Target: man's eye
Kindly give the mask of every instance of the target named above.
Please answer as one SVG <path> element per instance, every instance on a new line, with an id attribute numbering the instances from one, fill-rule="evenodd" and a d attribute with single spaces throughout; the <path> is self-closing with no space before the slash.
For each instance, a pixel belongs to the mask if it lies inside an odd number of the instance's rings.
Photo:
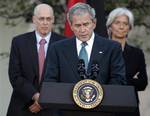
<path id="1" fill-rule="evenodd" d="M 51 21 L 51 18 L 49 17 L 45 19 L 48 21 Z"/>
<path id="2" fill-rule="evenodd" d="M 81 26 L 77 24 L 77 25 L 74 26 L 79 27 Z"/>
<path id="3" fill-rule="evenodd" d="M 38 19 L 41 21 L 44 21 L 44 18 L 42 17 Z"/>
<path id="4" fill-rule="evenodd" d="M 85 23 L 84 26 L 88 26 L 89 24 L 90 23 Z"/>

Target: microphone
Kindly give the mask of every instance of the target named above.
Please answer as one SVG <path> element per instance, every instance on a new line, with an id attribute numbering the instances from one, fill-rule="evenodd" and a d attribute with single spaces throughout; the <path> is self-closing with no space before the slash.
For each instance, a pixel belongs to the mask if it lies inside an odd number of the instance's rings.
<path id="1" fill-rule="evenodd" d="M 99 73 L 100 69 L 98 63 L 95 61 L 93 61 L 93 64 L 91 66 L 91 75 L 92 79 L 96 79 Z"/>
<path id="2" fill-rule="evenodd" d="M 79 59 L 78 66 L 77 70 L 78 68 L 78 72 L 81 78 L 84 79 L 86 78 L 86 72 L 85 67 L 85 63 L 83 59 Z"/>

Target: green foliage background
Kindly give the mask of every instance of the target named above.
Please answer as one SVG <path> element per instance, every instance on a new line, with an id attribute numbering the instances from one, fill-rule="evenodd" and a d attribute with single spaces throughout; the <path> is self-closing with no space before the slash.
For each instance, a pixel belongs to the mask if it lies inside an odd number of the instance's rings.
<path id="1" fill-rule="evenodd" d="M 33 9 L 37 4 L 44 3 L 50 4 L 54 9 L 55 17 L 55 27 L 58 33 L 64 34 L 63 33 L 64 29 L 65 17 L 66 6 L 67 0 L 4 0 L 0 0 L 0 17 L 2 17 L 7 20 L 6 21 L 5 24 L 15 26 L 22 21 L 22 17 L 26 23 L 31 22 L 32 15 Z M 138 26 L 144 26 L 146 29 L 145 35 L 150 35 L 150 11 L 150 1 L 148 0 L 105 0 L 105 11 L 106 17 L 111 10 L 117 7 L 126 7 L 130 9 L 134 14 L 135 20 L 135 25 Z M 147 41 L 146 39 L 141 41 L 141 37 L 136 37 L 132 39 L 132 43 L 133 42 L 138 46 L 144 46 L 145 48 L 145 43 L 147 43 Z M 150 48 L 147 44 L 146 50 L 150 52 Z M 15 19 L 20 19 L 21 17 L 21 20 L 17 20 Z"/>

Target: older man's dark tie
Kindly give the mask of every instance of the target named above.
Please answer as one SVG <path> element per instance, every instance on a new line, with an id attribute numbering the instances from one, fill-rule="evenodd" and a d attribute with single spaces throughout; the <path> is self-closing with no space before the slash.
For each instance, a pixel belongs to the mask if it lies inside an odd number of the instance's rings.
<path id="1" fill-rule="evenodd" d="M 41 39 L 39 43 L 40 45 L 38 54 L 39 62 L 39 83 L 41 81 L 43 69 L 45 58 L 45 54 L 44 45 L 46 44 L 46 40 L 45 39 Z"/>
<path id="2" fill-rule="evenodd" d="M 86 42 L 82 42 L 81 45 L 82 46 L 80 51 L 79 54 L 79 58 L 84 60 L 85 64 L 85 67 L 87 71 L 88 63 L 88 56 L 87 52 L 85 48 L 88 44 Z"/>

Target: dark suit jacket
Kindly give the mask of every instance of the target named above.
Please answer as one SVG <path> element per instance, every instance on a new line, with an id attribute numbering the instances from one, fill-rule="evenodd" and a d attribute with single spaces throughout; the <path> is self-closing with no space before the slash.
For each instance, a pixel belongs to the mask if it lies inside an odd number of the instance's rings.
<path id="1" fill-rule="evenodd" d="M 147 73 L 146 71 L 146 67 L 144 55 L 143 51 L 141 49 L 131 46 L 127 44 L 126 44 L 123 52 L 123 56 L 125 61 L 126 68 L 126 72 L 127 84 L 129 85 L 133 85 L 135 87 L 136 91 L 143 91 L 146 87 L 148 83 Z M 137 76 L 137 78 L 133 78 L 138 71 L 140 73 Z"/>
<path id="2" fill-rule="evenodd" d="M 97 78 L 96 79 L 99 83 L 104 84 L 124 84 L 126 83 L 125 78 L 125 67 L 123 59 L 122 54 L 121 46 L 116 42 L 103 38 L 97 35 L 95 35 L 93 46 L 90 59 L 89 65 L 89 69 L 93 61 L 95 61 L 99 64 L 100 68 L 100 73 L 99 73 Z M 69 83 L 75 83 L 81 80 L 77 70 L 78 66 L 77 65 L 79 60 L 78 58 L 76 44 L 75 36 L 74 38 L 67 40 L 57 42 L 51 46 L 50 50 L 51 54 L 49 54 L 46 71 L 45 77 L 45 81 L 53 81 Z"/>
<path id="3" fill-rule="evenodd" d="M 145 60 L 143 51 L 141 49 L 131 46 L 126 43 L 125 46 L 123 53 L 123 55 L 126 67 L 126 73 L 127 85 L 131 85 L 135 87 L 136 98 L 138 103 L 139 103 L 138 91 L 143 91 L 146 87 L 148 83 L 147 80 L 147 76 Z M 126 113 L 119 114 L 116 116 L 140 116 L 139 107 L 139 105 L 136 110 L 134 112 L 128 113 L 130 112 Z M 139 73 L 136 78 L 132 78 L 135 76 L 138 71 Z"/>
<path id="4" fill-rule="evenodd" d="M 38 59 L 37 44 L 36 39 L 35 32 L 29 32 L 15 37 L 13 38 L 12 43 L 10 56 L 9 67 L 9 77 L 11 84 L 13 88 L 13 91 L 10 103 L 8 110 L 7 116 L 25 116 L 23 115 L 29 116 L 32 114 L 27 110 L 30 105 L 31 105 L 33 101 L 31 100 L 33 96 L 35 93 L 40 91 L 40 85 L 38 80 L 39 78 L 38 63 Z M 50 44 L 61 39 L 63 39 L 65 38 L 52 32 L 47 53 L 47 56 L 50 52 L 49 51 Z"/>

